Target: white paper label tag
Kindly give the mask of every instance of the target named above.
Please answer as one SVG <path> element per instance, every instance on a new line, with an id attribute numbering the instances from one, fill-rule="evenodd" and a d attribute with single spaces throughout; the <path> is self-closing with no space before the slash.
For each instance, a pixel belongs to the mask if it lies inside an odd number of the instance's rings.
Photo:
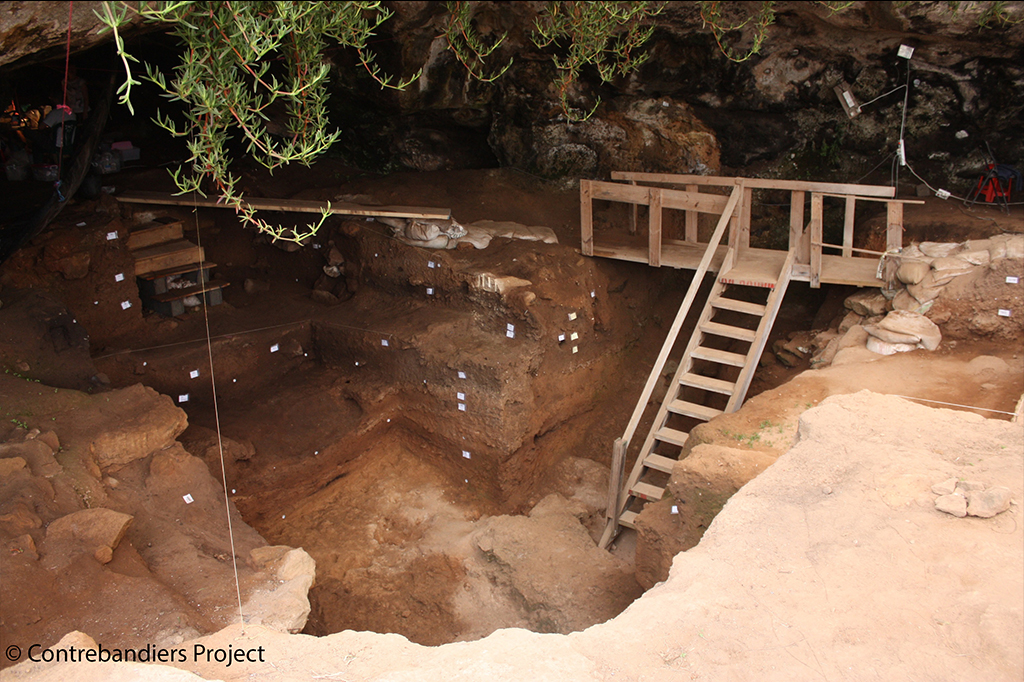
<path id="1" fill-rule="evenodd" d="M 565 341 L 566 335 L 563 333 L 558 336 L 558 340 L 560 343 Z"/>
<path id="2" fill-rule="evenodd" d="M 1007 309 L 998 309 L 998 313 L 997 311 L 998 316 L 1006 317 L 1010 317 L 1011 315 L 1011 310 Z"/>
<path id="3" fill-rule="evenodd" d="M 466 410 L 466 405 L 463 403 L 458 403 L 458 410 L 461 411 L 465 412 Z"/>
<path id="4" fill-rule="evenodd" d="M 433 269 L 437 266 L 436 265 L 434 261 L 428 261 L 428 268 Z"/>
<path id="5" fill-rule="evenodd" d="M 574 354 L 578 353 L 578 346 L 573 346 L 572 351 L 573 355 Z"/>
<path id="6" fill-rule="evenodd" d="M 467 378 L 465 372 L 461 371 L 458 371 L 458 378 L 461 379 L 465 379 Z"/>
<path id="7" fill-rule="evenodd" d="M 389 343 L 387 339 L 382 339 L 381 341 L 381 345 L 384 347 L 389 347 Z"/>
<path id="8" fill-rule="evenodd" d="M 178 402 L 180 403 L 184 403 L 189 401 L 189 394 L 180 394 L 178 397 Z"/>
<path id="9" fill-rule="evenodd" d="M 1007 276 L 1005 280 L 1007 284 L 1016 284 L 1019 282 L 1019 278 L 1016 276 Z"/>
<path id="10" fill-rule="evenodd" d="M 200 374 L 198 370 L 192 370 L 190 373 L 190 378 L 194 379 L 198 378 Z"/>
<path id="11" fill-rule="evenodd" d="M 572 321 L 577 319 L 577 314 L 574 312 L 568 314 L 568 318 L 571 322 Z"/>
<path id="12" fill-rule="evenodd" d="M 678 514 L 678 507 L 677 505 L 673 505 L 671 508 L 671 513 L 674 514 Z"/>
<path id="13" fill-rule="evenodd" d="M 433 295 L 434 291 L 434 289 L 429 287 L 426 290 L 426 294 L 429 295 Z"/>
<path id="14" fill-rule="evenodd" d="M 507 323 L 507 331 L 508 331 L 512 332 L 515 329 L 513 324 L 509 323 L 508 325 Z"/>
<path id="15" fill-rule="evenodd" d="M 79 227 L 83 227 L 87 225 L 87 223 L 83 221 L 84 222 L 80 222 L 76 223 L 76 226 Z"/>
<path id="16" fill-rule="evenodd" d="M 114 275 L 115 282 L 119 282 L 124 281 L 125 278 L 123 273 L 118 273 Z"/>
<path id="17" fill-rule="evenodd" d="M 106 239 L 109 241 L 118 239 L 118 232 L 116 231 L 111 231 L 106 234 Z"/>
<path id="18" fill-rule="evenodd" d="M 907 45 L 901 44 L 898 50 L 897 56 L 908 60 L 912 58 L 915 48 L 911 46 Z"/>
<path id="19" fill-rule="evenodd" d="M 270 353 L 274 353 L 279 351 L 279 344 L 275 344 L 270 347 Z"/>
<path id="20" fill-rule="evenodd" d="M 574 332 L 570 334 L 570 340 L 576 341 L 579 337 L 578 333 Z"/>
<path id="21" fill-rule="evenodd" d="M 465 394 L 461 392 L 458 392 L 457 395 L 457 399 L 460 400 L 460 401 L 465 400 Z"/>
<path id="22" fill-rule="evenodd" d="M 511 339 L 511 338 L 515 338 L 515 332 L 510 330 L 506 332 L 506 336 Z"/>
<path id="23" fill-rule="evenodd" d="M 471 455 L 469 451 L 462 450 L 462 457 L 467 459 L 471 459 Z"/>
<path id="24" fill-rule="evenodd" d="M 130 308 L 132 306 L 131 302 L 126 300 L 121 302 L 121 306 L 122 310 L 126 310 Z"/>
<path id="25" fill-rule="evenodd" d="M 940 189 L 935 192 L 935 195 L 939 198 L 945 200 L 951 196 L 950 192 L 944 189 Z"/>
<path id="26" fill-rule="evenodd" d="M 190 494 L 186 494 L 182 497 L 186 504 L 190 504 L 194 502 L 194 499 Z"/>
<path id="27" fill-rule="evenodd" d="M 857 107 L 856 102 L 851 92 L 844 90 L 842 95 L 848 107 L 852 109 Z"/>
<path id="28" fill-rule="evenodd" d="M 591 290 L 593 291 L 590 292 L 591 298 L 596 298 L 596 291 Z"/>

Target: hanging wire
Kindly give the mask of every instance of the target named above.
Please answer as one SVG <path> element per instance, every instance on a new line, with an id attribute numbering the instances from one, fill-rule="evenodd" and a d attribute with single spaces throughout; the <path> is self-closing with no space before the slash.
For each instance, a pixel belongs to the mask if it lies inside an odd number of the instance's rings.
<path id="1" fill-rule="evenodd" d="M 200 256 L 199 267 L 199 274 L 200 294 L 203 309 L 209 362 L 210 380 L 213 397 L 213 404 L 224 495 L 225 507 L 231 552 L 239 615 L 239 621 L 243 628 L 245 623 L 240 588 L 235 542 L 234 538 L 225 462 L 217 392 L 212 351 L 212 340 L 210 330 L 207 293 L 206 289 L 205 258 L 201 240 L 201 233 L 195 196 L 193 195 L 194 204 L 193 213 L 196 223 L 197 244 Z"/>

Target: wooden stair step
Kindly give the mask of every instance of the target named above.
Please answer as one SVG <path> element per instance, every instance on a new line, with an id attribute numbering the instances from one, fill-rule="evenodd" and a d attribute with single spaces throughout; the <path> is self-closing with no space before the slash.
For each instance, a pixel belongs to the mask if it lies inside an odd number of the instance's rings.
<path id="1" fill-rule="evenodd" d="M 195 286 L 177 289 L 170 289 L 164 293 L 152 296 L 152 300 L 159 302 L 169 302 L 175 300 L 186 298 L 189 296 L 196 295 L 225 288 L 230 285 L 230 282 L 223 280 L 211 280 L 200 286 Z"/>
<path id="2" fill-rule="evenodd" d="M 678 460 L 658 454 L 650 453 L 644 460 L 644 466 L 660 471 L 671 474 Z"/>
<path id="3" fill-rule="evenodd" d="M 635 520 L 638 515 L 638 512 L 628 511 L 623 511 L 619 517 L 619 524 L 628 528 L 635 529 Z"/>
<path id="4" fill-rule="evenodd" d="M 132 253 L 135 259 L 135 272 L 136 276 L 144 275 L 151 272 L 162 270 L 192 263 L 198 263 L 204 260 L 204 252 L 202 248 L 186 240 L 180 240 L 143 248 Z"/>
<path id="5" fill-rule="evenodd" d="M 706 322 L 700 326 L 701 331 L 716 335 L 743 341 L 752 342 L 756 337 L 756 330 L 752 330 L 714 322 Z"/>
<path id="6" fill-rule="evenodd" d="M 723 411 L 694 403 L 680 400 L 674 400 L 668 404 L 668 410 L 673 413 L 692 417 L 708 421 L 719 415 L 723 414 Z"/>
<path id="7" fill-rule="evenodd" d="M 763 317 L 766 311 L 766 306 L 763 305 L 719 296 L 711 301 L 711 305 L 715 308 L 728 310 Z"/>
<path id="8" fill-rule="evenodd" d="M 731 396 L 735 388 L 736 383 L 691 373 L 687 373 L 680 377 L 679 383 L 688 386 L 707 390 Z"/>
<path id="9" fill-rule="evenodd" d="M 689 435 L 688 433 L 667 427 L 663 427 L 655 432 L 655 438 L 660 441 L 666 442 L 680 446 L 684 445 Z"/>
<path id="10" fill-rule="evenodd" d="M 171 241 L 183 239 L 183 230 L 182 221 L 169 218 L 158 219 L 134 228 L 130 231 L 127 240 L 127 248 L 133 251 L 143 248 Z"/>
<path id="11" fill-rule="evenodd" d="M 691 357 L 714 362 L 721 364 L 739 367 L 743 367 L 746 363 L 746 356 L 735 353 L 699 346 L 691 352 Z"/>
<path id="12" fill-rule="evenodd" d="M 630 495 L 650 501 L 655 502 L 661 499 L 664 493 L 664 488 L 643 482 L 637 482 L 629 490 Z"/>

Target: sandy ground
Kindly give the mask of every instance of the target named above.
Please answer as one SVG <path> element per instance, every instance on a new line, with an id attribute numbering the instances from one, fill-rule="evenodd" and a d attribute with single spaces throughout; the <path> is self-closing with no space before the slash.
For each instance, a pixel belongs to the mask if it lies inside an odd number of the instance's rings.
<path id="1" fill-rule="evenodd" d="M 502 630 L 480 641 L 425 649 L 396 636 L 346 632 L 323 638 L 284 635 L 252 626 L 232 626 L 212 636 L 181 645 L 189 661 L 179 667 L 213 680 L 467 680 L 471 679 L 590 680 L 770 680 L 961 679 L 1020 680 L 1024 668 L 1020 637 L 1024 623 L 1024 527 L 1020 504 L 1024 484 L 1021 457 L 1024 441 L 1021 425 L 958 411 L 940 410 L 866 392 L 829 398 L 802 415 L 796 445 L 730 501 L 696 548 L 677 556 L 669 580 L 651 590 L 614 620 L 570 636 L 541 635 L 520 630 Z M 1009 511 L 990 519 L 958 518 L 936 511 L 931 486 L 952 477 L 1009 487 L 1015 500 Z M 3 680 L 123 679 L 110 667 L 72 664 L 21 666 L 3 672 Z M 193 660 L 197 644 L 209 649 L 265 647 L 263 663 L 216 664 Z M 146 679 L 177 679 L 178 672 L 145 668 Z"/>

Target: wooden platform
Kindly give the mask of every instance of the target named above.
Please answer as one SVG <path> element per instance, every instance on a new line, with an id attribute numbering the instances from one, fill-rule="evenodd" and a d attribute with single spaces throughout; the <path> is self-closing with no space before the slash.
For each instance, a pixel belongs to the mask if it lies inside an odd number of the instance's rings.
<path id="1" fill-rule="evenodd" d="M 321 201 L 246 197 L 245 202 L 256 210 L 307 213 L 320 213 L 326 210 L 328 214 L 349 215 L 371 217 L 406 218 L 436 220 L 447 220 L 451 218 L 451 209 L 403 206 L 371 206 L 342 202 L 328 202 Z M 114 196 L 119 202 L 209 208 L 232 208 L 212 196 L 204 197 L 194 193 L 179 195 L 158 192 L 130 191 Z"/>
<path id="2" fill-rule="evenodd" d="M 735 266 L 730 270 L 728 279 L 736 283 L 757 286 L 772 286 L 786 258 L 787 251 L 751 248 L 742 251 Z M 822 283 L 848 285 L 863 287 L 884 287 L 884 282 L 876 277 L 878 258 L 860 258 L 826 254 L 822 256 Z M 593 248 L 595 256 L 648 264 L 648 245 L 635 238 L 601 235 L 601 244 L 595 243 Z M 681 269 L 696 270 L 706 248 L 705 244 L 665 239 L 662 248 L 661 265 Z M 806 265 L 794 265 L 792 281 L 810 281 L 810 268 Z M 728 247 L 721 244 L 712 260 L 709 270 L 718 273 Z"/>

